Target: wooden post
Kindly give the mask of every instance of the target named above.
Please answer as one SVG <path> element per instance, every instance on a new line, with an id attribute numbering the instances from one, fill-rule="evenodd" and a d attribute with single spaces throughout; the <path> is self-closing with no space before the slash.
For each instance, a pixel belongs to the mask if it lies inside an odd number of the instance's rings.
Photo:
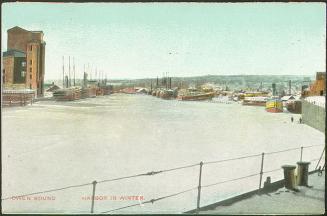
<path id="1" fill-rule="evenodd" d="M 260 190 L 261 188 L 262 181 L 263 171 L 264 157 L 264 153 L 262 153 L 261 167 L 260 172 L 259 188 Z"/>
<path id="2" fill-rule="evenodd" d="M 92 198 L 91 209 L 91 213 L 94 213 L 94 206 L 95 192 L 97 182 L 95 181 L 92 182 L 93 186 Z"/>
<path id="3" fill-rule="evenodd" d="M 198 186 L 198 190 L 197 205 L 197 213 L 199 212 L 200 206 L 201 189 L 201 184 L 202 174 L 202 170 L 203 162 L 201 161 L 199 165 L 200 165 L 199 180 Z"/>

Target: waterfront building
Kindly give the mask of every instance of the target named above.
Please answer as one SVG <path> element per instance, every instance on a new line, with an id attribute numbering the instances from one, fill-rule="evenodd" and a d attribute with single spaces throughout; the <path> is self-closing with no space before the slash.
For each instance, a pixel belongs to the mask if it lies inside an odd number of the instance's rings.
<path id="1" fill-rule="evenodd" d="M 313 84 L 310 85 L 309 90 L 309 96 L 322 96 L 326 95 L 326 72 L 317 72 L 316 75 L 316 79 Z"/>
<path id="2" fill-rule="evenodd" d="M 20 89 L 22 88 L 35 90 L 38 97 L 44 95 L 44 79 L 45 57 L 45 46 L 46 44 L 43 39 L 43 35 L 44 35 L 42 31 L 29 31 L 17 26 L 7 30 L 8 35 L 7 46 L 7 51 L 3 53 L 3 69 L 2 74 L 4 87 L 7 89 Z"/>

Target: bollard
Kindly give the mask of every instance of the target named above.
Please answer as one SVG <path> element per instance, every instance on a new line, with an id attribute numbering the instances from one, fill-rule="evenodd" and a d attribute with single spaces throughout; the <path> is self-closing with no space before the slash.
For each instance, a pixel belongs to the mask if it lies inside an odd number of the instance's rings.
<path id="1" fill-rule="evenodd" d="M 286 165 L 282 166 L 282 167 L 284 171 L 284 186 L 288 189 L 293 190 L 297 189 L 295 187 L 296 182 L 295 179 L 295 170 L 296 166 L 290 165 Z"/>
<path id="2" fill-rule="evenodd" d="M 303 151 L 303 145 L 301 148 L 300 161 L 302 161 Z"/>
<path id="3" fill-rule="evenodd" d="M 268 188 L 271 184 L 271 178 L 269 175 L 266 179 L 266 181 L 264 183 L 264 188 Z"/>
<path id="4" fill-rule="evenodd" d="M 308 170 L 310 169 L 308 169 L 310 162 L 298 161 L 300 162 L 297 162 L 298 167 L 297 172 L 297 184 L 300 186 L 308 186 Z"/>

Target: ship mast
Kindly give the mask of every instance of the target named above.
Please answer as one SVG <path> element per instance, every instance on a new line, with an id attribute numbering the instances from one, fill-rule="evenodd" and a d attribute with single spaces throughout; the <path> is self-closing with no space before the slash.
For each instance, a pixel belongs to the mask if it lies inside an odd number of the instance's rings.
<path id="1" fill-rule="evenodd" d="M 73 79 L 74 87 L 76 83 L 75 82 L 75 65 L 74 56 L 73 58 L 73 77 L 74 81 Z"/>
<path id="2" fill-rule="evenodd" d="M 63 78 L 62 76 L 63 80 L 63 88 L 65 88 L 65 78 L 64 65 L 64 56 L 62 56 L 63 63 L 62 67 L 63 73 Z"/>
<path id="3" fill-rule="evenodd" d="M 69 81 L 68 79 L 69 87 L 71 86 L 71 75 L 70 71 L 71 73 L 70 68 L 70 55 L 69 58 L 69 72 L 68 77 Z"/>

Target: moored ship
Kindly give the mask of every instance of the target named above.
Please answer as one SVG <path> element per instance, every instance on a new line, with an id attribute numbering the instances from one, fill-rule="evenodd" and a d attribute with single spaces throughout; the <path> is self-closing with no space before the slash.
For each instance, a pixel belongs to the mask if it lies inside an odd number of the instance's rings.
<path id="1" fill-rule="evenodd" d="M 180 100 L 193 101 L 206 100 L 210 100 L 215 96 L 214 92 L 210 92 L 208 93 L 197 93 L 185 95 L 179 95 L 177 98 Z"/>
<path id="2" fill-rule="evenodd" d="M 278 98 L 273 98 L 269 99 L 266 103 L 266 110 L 267 112 L 271 112 L 276 113 L 283 112 L 283 105 L 282 101 Z"/>
<path id="3" fill-rule="evenodd" d="M 73 89 L 59 89 L 55 91 L 54 90 L 53 95 L 54 99 L 58 101 L 73 101 L 75 98 Z"/>
<path id="4" fill-rule="evenodd" d="M 266 106 L 267 98 L 268 97 L 245 97 L 242 103 L 242 105 L 246 105 L 259 106 Z"/>

